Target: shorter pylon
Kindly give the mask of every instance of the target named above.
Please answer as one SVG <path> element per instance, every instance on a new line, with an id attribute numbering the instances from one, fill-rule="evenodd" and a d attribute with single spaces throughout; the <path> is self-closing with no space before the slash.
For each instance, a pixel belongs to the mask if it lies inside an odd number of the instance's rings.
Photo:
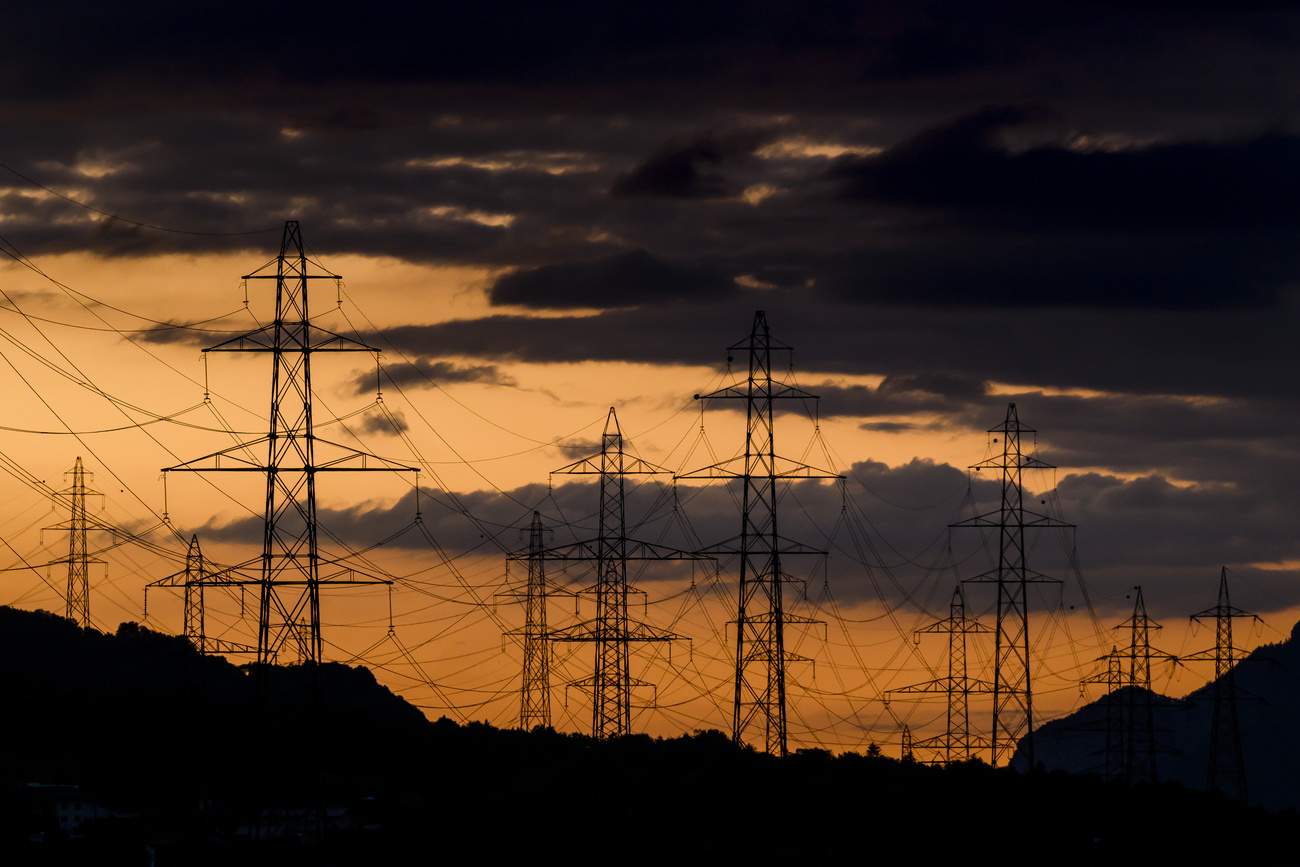
<path id="1" fill-rule="evenodd" d="M 990 628 L 967 616 L 963 589 L 959 584 L 954 590 L 949 617 L 931 624 L 917 631 L 917 635 L 931 633 L 944 633 L 948 635 L 948 671 L 945 677 L 892 690 L 889 694 L 938 693 L 947 695 L 947 726 L 943 734 L 916 742 L 916 746 L 935 751 L 943 763 L 972 759 L 975 749 L 990 747 L 990 740 L 973 734 L 970 729 L 969 698 L 971 694 L 992 693 L 993 685 L 988 682 L 969 678 L 966 665 L 967 635 L 991 632 Z"/>
<path id="2" fill-rule="evenodd" d="M 1217 606 L 1190 616 L 1193 622 L 1202 622 L 1213 618 L 1216 630 L 1216 648 L 1182 657 L 1186 660 L 1215 660 L 1214 698 L 1207 780 L 1208 788 L 1247 803 L 1248 797 L 1237 708 L 1237 692 L 1235 678 L 1235 664 L 1237 656 L 1245 651 L 1234 646 L 1232 636 L 1232 621 L 1236 618 L 1252 618 L 1257 622 L 1261 619 L 1256 615 L 1233 607 L 1230 602 L 1227 582 L 1229 569 L 1222 567 Z"/>
<path id="3" fill-rule="evenodd" d="M 163 587 L 182 587 L 184 596 L 184 636 L 201 654 L 256 653 L 257 647 L 212 637 L 207 635 L 205 621 L 205 588 L 214 586 L 231 587 L 244 585 L 254 583 L 255 579 L 239 576 L 227 569 L 214 571 L 210 562 L 203 556 L 197 535 L 193 535 L 186 556 L 186 566 L 183 570 L 146 585 L 146 598 L 149 589 Z"/>
<path id="4" fill-rule="evenodd" d="M 525 606 L 525 626 L 506 634 L 523 639 L 523 664 L 520 706 L 520 728 L 526 732 L 538 726 L 551 727 L 550 666 L 550 648 L 548 644 L 547 609 L 548 586 L 546 577 L 544 536 L 548 529 L 543 523 L 539 512 L 534 511 L 529 531 L 529 543 L 526 555 L 527 567 L 527 579 L 523 594 L 512 592 L 515 597 L 522 596 Z"/>
<path id="5" fill-rule="evenodd" d="M 56 494 L 61 497 L 66 497 L 70 506 L 70 520 L 44 529 L 51 530 L 66 530 L 69 534 L 69 555 L 50 564 L 67 564 L 66 617 L 84 628 L 91 626 L 90 611 L 89 574 L 91 563 L 104 563 L 101 559 L 90 557 L 88 551 L 88 532 L 91 528 L 87 513 L 86 501 L 88 496 L 102 496 L 98 492 L 88 488 L 88 482 L 94 477 L 83 469 L 82 457 L 77 456 L 73 469 L 64 474 L 72 476 L 71 485 Z"/>

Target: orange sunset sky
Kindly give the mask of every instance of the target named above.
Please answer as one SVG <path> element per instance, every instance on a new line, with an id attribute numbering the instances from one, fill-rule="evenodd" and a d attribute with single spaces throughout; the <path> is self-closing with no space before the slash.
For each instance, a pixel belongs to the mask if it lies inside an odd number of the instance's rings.
<path id="1" fill-rule="evenodd" d="M 1036 501 L 1078 529 L 1033 538 L 1029 564 L 1062 580 L 1034 598 L 1035 711 L 1048 720 L 1099 696 L 1092 677 L 1141 584 L 1162 651 L 1187 654 L 1214 644 L 1187 616 L 1214 605 L 1220 566 L 1233 570 L 1233 603 L 1264 618 L 1242 647 L 1282 640 L 1300 615 L 1295 242 L 1300 145 L 1294 130 L 1298 15 L 1269 3 L 1181 14 L 1160 4 L 1069 3 L 1050 12 L 1004 2 L 976 15 L 961 4 L 771 4 L 707 10 L 672 2 L 644 15 L 585 6 L 401 13 L 381 27 L 328 5 L 303 22 L 283 10 L 211 8 L 202 39 L 182 19 L 113 17 L 88 5 L 74 25 L 21 12 L 0 55 L 0 386 L 3 390 L 0 604 L 63 611 L 67 548 L 66 503 L 53 496 L 78 456 L 93 475 L 95 531 L 90 612 L 98 629 L 130 620 L 179 633 L 179 594 L 145 586 L 179 570 L 192 534 L 212 559 L 233 565 L 260 553 L 262 481 L 160 471 L 266 431 L 270 385 L 266 358 L 200 350 L 273 318 L 271 286 L 240 279 L 275 257 L 285 220 L 299 220 L 312 259 L 344 280 L 314 282 L 310 301 L 321 325 L 382 348 L 380 359 L 352 353 L 313 360 L 317 434 L 420 469 L 419 531 L 412 474 L 351 474 L 319 484 L 326 549 L 397 582 L 324 591 L 326 656 L 363 665 L 431 716 L 515 724 L 520 674 L 521 565 L 506 566 L 538 508 L 560 542 L 593 535 L 598 491 L 591 479 L 549 474 L 596 449 L 611 405 L 635 454 L 675 472 L 733 456 L 744 444 L 737 407 L 693 401 L 728 380 L 727 355 L 761 309 L 794 360 L 780 369 L 822 400 L 778 416 L 778 451 L 845 474 L 844 484 L 799 482 L 782 499 L 783 531 L 830 555 L 798 562 L 792 611 L 815 620 L 791 640 L 791 746 L 897 750 L 903 724 L 921 738 L 942 730 L 942 700 L 886 699 L 889 690 L 934 678 L 946 667 L 944 638 L 913 633 L 946 613 L 954 582 L 987 569 L 987 546 L 945 529 L 998 492 L 965 468 L 991 455 L 990 434 L 1013 401 L 1053 471 L 1026 475 Z M 714 574 L 671 564 L 632 570 L 638 616 L 680 638 L 636 648 L 634 730 L 663 735 L 730 726 L 735 564 Z M 740 518 L 726 487 L 664 476 L 637 480 L 628 507 L 631 535 L 681 547 L 735 536 Z M 590 645 L 557 645 L 553 689 L 556 727 L 589 730 L 590 697 L 564 684 L 590 675 Z M 210 591 L 209 634 L 250 641 L 252 596 Z M 1156 690 L 1181 696 L 1210 674 L 1209 670 L 1159 668 Z M 553 624 L 591 614 L 590 599 L 553 599 Z M 348 47 L 325 57 L 304 47 L 345 34 Z M 989 619 L 992 594 L 970 588 L 971 610 Z M 555 567 L 560 586 L 580 588 L 591 575 Z M 989 663 L 989 647 L 971 645 L 972 677 Z M 46 45 L 67 59 L 51 70 Z M 291 25 L 303 40 L 275 41 Z"/>

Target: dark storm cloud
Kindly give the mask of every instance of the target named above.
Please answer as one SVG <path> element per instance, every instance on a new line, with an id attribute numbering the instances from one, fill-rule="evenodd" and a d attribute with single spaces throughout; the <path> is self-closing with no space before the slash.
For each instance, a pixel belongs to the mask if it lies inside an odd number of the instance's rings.
<path id="1" fill-rule="evenodd" d="M 1100 227 L 1143 232 L 1197 229 L 1252 229 L 1300 222 L 1291 205 L 1300 189 L 1300 138 L 1275 132 L 1243 141 L 1133 144 L 1107 149 L 1076 141 L 1072 146 L 1053 143 L 1014 151 L 1003 134 L 1051 116 L 1043 107 L 1004 106 L 987 108 L 925 131 L 872 157 L 843 157 L 829 170 L 846 198 L 922 207 L 969 209 L 984 219 L 998 220 L 1016 228 L 1076 230 Z"/>
<path id="2" fill-rule="evenodd" d="M 369 16 L 332 1 L 312 8 L 203 2 L 187 6 L 79 4 L 64 11 L 18 3 L 0 30 L 0 164 L 100 210 L 170 229 L 217 233 L 270 229 L 262 235 L 186 235 L 108 220 L 0 171 L 4 237 L 30 256 L 68 252 L 121 256 L 242 250 L 253 267 L 274 255 L 282 221 L 299 218 L 313 256 L 356 254 L 482 268 L 499 275 L 490 300 L 536 310 L 599 309 L 597 316 L 495 316 L 425 325 L 413 318 L 385 334 L 416 363 L 389 370 L 399 377 L 500 382 L 507 362 L 629 361 L 718 367 L 764 308 L 776 338 L 796 346 L 801 380 L 822 393 L 821 414 L 857 419 L 879 436 L 903 437 L 921 427 L 983 432 L 1014 399 L 1056 464 L 1108 469 L 1061 483 L 1061 499 L 1107 591 L 1154 580 L 1174 598 L 1219 564 L 1294 558 L 1297 393 L 1296 194 L 1300 192 L 1298 13 L 1289 4 L 955 3 L 654 4 L 405 6 Z M 963 473 L 949 466 L 857 467 L 881 494 L 867 512 L 899 550 L 878 558 L 906 572 L 951 517 L 891 514 L 890 509 L 959 497 Z M 482 525 L 441 504 L 435 532 L 454 550 L 474 550 L 498 531 L 516 533 L 544 491 L 463 494 Z M 364 538 L 384 537 L 414 503 L 364 508 L 329 515 Z M 698 495 L 699 522 L 714 538 L 731 533 L 724 489 Z M 806 485 L 797 497 L 839 514 L 835 486 Z M 213 335 L 156 331 L 147 340 L 212 344 Z M 868 599 L 870 578 L 846 567 L 847 596 Z M 903 577 L 882 592 L 899 599 L 914 595 Z M 885 377 L 875 389 L 834 377 Z M 950 588 L 916 593 L 942 607 Z M 977 484 L 981 504 L 997 496 Z"/>
<path id="3" fill-rule="evenodd" d="M 827 172 L 845 199 L 904 209 L 933 231 L 932 241 L 919 234 L 889 250 L 865 250 L 844 262 L 845 273 L 834 285 L 846 297 L 926 303 L 951 302 L 1042 305 L 1061 304 L 1179 307 L 1254 305 L 1269 301 L 1299 277 L 1289 243 L 1299 220 L 1292 205 L 1300 193 L 1300 137 L 1274 133 L 1242 141 L 1134 144 L 1111 150 L 1055 143 L 1014 150 L 1005 133 L 1047 117 L 1045 109 L 1008 106 L 985 109 L 927 130 L 873 157 L 843 157 Z M 856 275 L 874 273 L 865 286 Z"/>
<path id="4" fill-rule="evenodd" d="M 741 190 L 721 172 L 726 166 L 750 159 L 757 149 L 774 138 L 775 130 L 743 130 L 724 134 L 713 132 L 701 133 L 684 142 L 669 142 L 657 150 L 645 163 L 618 177 L 610 191 L 615 197 L 661 197 L 673 199 L 694 199 L 736 196 Z"/>
<path id="5" fill-rule="evenodd" d="M 368 413 L 363 417 L 360 432 L 368 434 L 375 433 L 386 435 L 392 435 L 408 432 L 409 426 L 402 411 L 395 412 L 375 413 Z"/>
<path id="6" fill-rule="evenodd" d="M 390 329 L 384 336 L 408 354 L 422 355 L 434 351 L 490 359 L 508 358 L 540 363 L 603 360 L 719 365 L 726 357 L 725 348 L 749 333 L 754 309 L 766 308 L 773 337 L 795 347 L 797 370 L 832 373 L 913 376 L 922 371 L 973 380 L 1125 393 L 1250 398 L 1291 398 L 1300 369 L 1300 357 L 1289 348 L 1300 318 L 1289 304 L 1270 311 L 1113 311 L 1059 308 L 1018 311 L 966 309 L 944 310 L 816 304 L 810 299 L 744 290 L 729 304 L 698 305 L 689 318 L 674 309 L 613 310 L 594 316 L 536 318 L 504 315 Z M 837 412 L 829 400 L 823 400 L 822 412 Z"/>
<path id="7" fill-rule="evenodd" d="M 383 383 L 405 388 L 414 387 L 431 387 L 453 383 L 477 383 L 507 387 L 517 387 L 517 381 L 494 365 L 458 365 L 452 362 L 434 360 L 427 358 L 418 358 L 413 361 L 394 364 L 385 364 L 381 367 Z M 355 378 L 354 384 L 358 393 L 364 393 L 374 389 L 375 377 L 369 373 L 362 373 Z"/>
<path id="8" fill-rule="evenodd" d="M 569 262 L 513 272 L 497 279 L 487 294 L 492 304 L 559 309 L 589 307 L 602 308 L 629 307 L 675 300 L 713 301 L 735 294 L 736 286 L 733 280 L 709 267 L 677 264 L 660 260 L 643 250 L 635 250 L 617 256 L 586 262 Z"/>
<path id="9" fill-rule="evenodd" d="M 1128 480 L 1097 473 L 1063 476 L 1053 499 L 1051 474 L 1026 473 L 1026 507 L 1075 525 L 1076 530 L 1028 530 L 1030 568 L 1065 582 L 1060 589 L 1050 585 L 1036 605 L 1061 600 L 1082 610 L 1086 603 L 1069 564 L 1072 549 L 1082 565 L 1085 585 L 1101 617 L 1120 619 L 1127 614 L 1124 593 L 1140 583 L 1154 617 L 1181 617 L 1211 604 L 1218 567 L 1224 564 L 1248 577 L 1257 591 L 1250 604 L 1262 614 L 1300 603 L 1300 587 L 1289 570 L 1262 570 L 1250 564 L 1293 560 L 1300 556 L 1300 543 L 1288 529 L 1300 496 L 1292 492 L 1285 504 L 1255 496 L 1252 491 L 1220 485 L 1178 486 L 1155 474 Z M 943 616 L 955 581 L 976 576 L 997 564 L 987 559 L 998 543 L 975 530 L 949 529 L 949 525 L 999 509 L 1000 481 L 990 472 L 982 476 L 926 459 L 894 467 L 866 460 L 844 468 L 845 485 L 812 481 L 795 482 L 782 497 L 782 536 L 810 549 L 829 552 L 826 571 L 816 555 L 791 555 L 785 563 L 791 577 L 808 583 L 811 597 L 824 579 L 841 603 L 884 601 L 909 613 Z M 566 482 L 557 476 L 552 487 L 533 483 L 510 491 L 477 491 L 455 494 L 425 488 L 420 497 L 421 518 L 441 547 L 453 556 L 518 552 L 526 546 L 525 530 L 535 508 L 554 531 L 547 543 L 558 546 L 597 536 L 598 485 L 594 482 Z M 629 536 L 679 549 L 693 548 L 692 536 L 709 551 L 732 548 L 740 529 L 736 492 L 723 481 L 702 486 L 679 484 L 676 515 L 661 483 L 629 486 Z M 334 536 L 354 545 L 371 544 L 406 526 L 412 528 L 388 544 L 401 550 L 427 548 L 428 542 L 415 528 L 414 493 L 391 505 L 364 504 L 350 509 L 321 510 L 320 521 Z M 252 518 L 200 529 L 200 535 L 254 544 L 261 539 L 262 521 Z M 966 590 L 973 609 L 986 613 L 992 601 L 988 586 L 972 585 Z M 719 552 L 725 582 L 735 582 L 733 557 Z M 692 534 L 683 533 L 676 521 L 684 515 Z"/>
<path id="10" fill-rule="evenodd" d="M 845 415 L 852 416 L 904 415 L 915 413 L 954 413 L 964 410 L 974 402 L 984 406 L 987 382 L 949 374 L 922 374 L 902 375 L 888 375 L 876 388 L 862 385 L 841 385 L 827 381 L 809 388 L 820 398 L 819 414 L 824 417 Z"/>

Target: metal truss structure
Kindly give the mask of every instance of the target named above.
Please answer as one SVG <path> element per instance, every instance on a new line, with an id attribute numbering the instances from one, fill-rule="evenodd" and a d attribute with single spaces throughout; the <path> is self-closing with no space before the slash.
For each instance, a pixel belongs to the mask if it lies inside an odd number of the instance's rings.
<path id="1" fill-rule="evenodd" d="M 1215 625 L 1216 643 L 1214 648 L 1182 657 L 1186 660 L 1213 660 L 1215 664 L 1214 698 L 1207 780 L 1208 788 L 1247 803 L 1248 797 L 1237 705 L 1238 698 L 1235 675 L 1235 663 L 1242 650 L 1233 645 L 1232 623 L 1235 618 L 1249 618 L 1259 621 L 1258 616 L 1234 607 L 1230 603 L 1228 584 L 1229 569 L 1222 567 L 1217 606 L 1190 616 L 1193 622 L 1203 622 L 1213 619 Z"/>
<path id="2" fill-rule="evenodd" d="M 1065 528 L 1074 526 L 1025 508 L 1021 474 L 1026 469 L 1049 469 L 1053 466 L 1022 450 L 1022 435 L 1036 432 L 1020 424 L 1015 403 L 1010 403 L 1002 426 L 988 430 L 1000 436 L 1001 454 L 971 466 L 976 472 L 986 469 L 1001 471 L 1001 502 L 997 509 L 949 526 L 998 531 L 998 563 L 993 569 L 966 581 L 994 584 L 997 592 L 991 745 L 992 764 L 996 766 L 1010 757 L 1023 738 L 1024 754 L 1031 768 L 1034 762 L 1028 587 L 1030 583 L 1057 582 L 1027 567 L 1025 533 L 1026 529 Z"/>
<path id="3" fill-rule="evenodd" d="M 252 582 L 229 570 L 212 570 L 211 563 L 204 558 L 196 534 L 191 539 L 186 557 L 186 566 L 183 570 L 146 585 L 146 600 L 148 589 L 163 587 L 183 587 L 184 611 L 184 637 L 202 654 L 256 654 L 257 647 L 208 636 L 206 632 L 205 619 L 205 588 L 210 587 L 222 587 L 241 586 Z"/>
<path id="4" fill-rule="evenodd" d="M 838 479 L 842 476 L 775 454 L 774 402 L 784 399 L 816 400 L 816 396 L 796 385 L 773 379 L 773 353 L 792 352 L 792 348 L 771 338 L 764 311 L 756 311 L 749 338 L 728 348 L 729 355 L 740 352 L 747 354 L 748 374 L 725 387 L 696 397 L 700 401 L 727 399 L 744 401 L 746 408 L 746 441 L 742 456 L 681 475 L 677 478 L 727 478 L 741 481 L 741 531 L 738 537 L 708 549 L 709 553 L 739 556 L 739 587 L 736 626 L 735 686 L 732 737 L 741 744 L 750 728 L 760 728 L 764 751 L 785 756 L 787 749 L 786 663 L 801 659 L 785 649 L 785 625 L 815 621 L 786 612 L 782 597 L 784 585 L 791 580 L 782 563 L 783 555 L 824 553 L 780 537 L 778 526 L 778 483 L 794 479 Z"/>
<path id="5" fill-rule="evenodd" d="M 204 352 L 250 352 L 270 354 L 273 363 L 268 435 L 162 471 L 245 472 L 265 475 L 264 535 L 259 577 L 231 583 L 255 583 L 260 589 L 256 662 L 260 665 L 275 663 L 286 646 L 295 650 L 298 663 L 323 662 L 320 622 L 320 587 L 324 584 L 371 584 L 392 582 L 345 568 L 340 561 L 323 558 L 318 545 L 316 482 L 320 473 L 376 470 L 415 471 L 409 468 L 318 437 L 313 430 L 311 357 L 319 352 L 378 352 L 359 341 L 325 330 L 311 321 L 308 300 L 308 282 L 315 279 L 341 280 L 337 274 L 310 273 L 298 221 L 286 221 L 279 256 L 244 280 L 275 280 L 276 293 L 275 316 L 271 324 L 208 348 Z M 322 566 L 335 570 L 322 576 Z M 259 273 L 273 265 L 275 273 Z"/>
<path id="6" fill-rule="evenodd" d="M 602 435 L 602 451 L 555 471 L 556 474 L 594 474 L 600 476 L 599 527 L 596 539 L 540 551 L 536 557 L 552 560 L 595 562 L 596 583 L 582 592 L 594 594 L 596 606 L 595 618 L 545 633 L 545 641 L 591 642 L 595 647 L 593 675 L 569 685 L 590 689 L 593 703 L 592 737 L 606 739 L 631 733 L 631 688 L 651 685 L 630 676 L 630 649 L 633 642 L 671 641 L 679 637 L 673 633 L 629 618 L 627 564 L 634 560 L 709 560 L 706 556 L 630 539 L 626 530 L 625 483 L 626 476 L 663 474 L 669 471 L 626 453 L 615 410 L 611 406 Z"/>
<path id="7" fill-rule="evenodd" d="M 966 658 L 968 635 L 991 632 L 988 627 L 967 616 L 964 594 L 959 584 L 954 590 L 949 617 L 917 630 L 918 634 L 944 633 L 948 635 L 948 667 L 946 677 L 891 690 L 889 694 L 941 693 L 947 695 L 947 724 L 944 734 L 914 742 L 916 747 L 933 750 L 943 763 L 973 759 L 975 750 L 989 748 L 988 739 L 972 733 L 970 728 L 969 699 L 972 694 L 992 692 L 992 684 L 968 677 Z"/>
<path id="8" fill-rule="evenodd" d="M 89 525 L 86 502 L 88 496 L 98 496 L 99 492 L 91 490 L 88 485 L 93 476 L 84 470 L 82 458 L 77 456 L 73 469 L 64 475 L 71 475 L 71 483 L 69 487 L 57 492 L 58 496 L 67 498 L 70 505 L 70 520 L 43 529 L 58 531 L 66 530 L 69 534 L 69 552 L 67 557 L 53 562 L 67 564 L 66 605 L 66 617 L 84 628 L 91 626 L 90 611 L 89 572 L 92 563 L 104 563 L 99 559 L 90 557 L 88 550 L 88 535 Z"/>
<path id="9" fill-rule="evenodd" d="M 538 726 L 551 727 L 550 668 L 550 648 L 548 644 L 547 611 L 548 588 L 545 568 L 546 558 L 544 535 L 547 530 L 538 511 L 534 511 L 529 531 L 529 542 L 527 552 L 527 577 L 523 597 L 525 609 L 525 624 L 523 628 L 510 633 L 523 640 L 523 664 L 520 709 L 520 728 L 526 732 Z"/>

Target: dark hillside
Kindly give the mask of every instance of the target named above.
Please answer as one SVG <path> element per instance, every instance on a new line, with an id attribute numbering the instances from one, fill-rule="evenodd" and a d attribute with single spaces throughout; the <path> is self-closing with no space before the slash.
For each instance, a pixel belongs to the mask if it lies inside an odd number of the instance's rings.
<path id="1" fill-rule="evenodd" d="M 1272 810 L 1300 807 L 1300 712 L 1300 623 L 1286 641 L 1259 647 L 1239 662 L 1235 670 L 1243 757 L 1250 800 Z M 1156 695 L 1153 700 L 1157 740 L 1164 751 L 1157 755 L 1157 777 L 1202 790 L 1206 787 L 1214 688 L 1210 682 L 1178 700 Z M 1067 717 L 1041 725 L 1035 732 L 1035 758 L 1049 768 L 1081 773 L 1100 768 L 1104 762 L 1106 706 L 1111 697 L 1103 697 Z"/>
<path id="2" fill-rule="evenodd" d="M 259 720 L 252 676 L 223 660 L 200 657 L 183 641 L 126 624 L 113 636 L 83 631 L 52 615 L 0 609 L 0 686 L 4 688 L 1 849 L 44 863 L 149 864 L 148 846 L 157 864 L 371 864 L 526 857 L 546 851 L 622 863 L 867 861 L 900 856 L 923 861 L 976 852 L 994 828 L 998 854 L 1060 865 L 1224 861 L 1298 863 L 1289 846 L 1300 830 L 1294 813 L 1277 817 L 1171 784 L 1128 789 L 1062 773 L 1021 774 L 976 763 L 940 768 L 877 757 L 804 750 L 783 760 L 736 748 L 715 730 L 666 740 L 637 735 L 605 743 L 540 729 L 529 733 L 426 719 L 362 670 L 327 664 L 321 670 L 323 732 L 313 736 L 311 673 L 293 665 L 268 671 L 266 716 Z M 315 804 L 326 807 L 329 829 L 323 847 L 301 842 L 293 824 Z M 101 813 L 72 833 L 55 822 L 56 803 L 94 803 Z M 247 843 L 246 824 L 260 807 L 281 838 L 255 846 Z"/>

